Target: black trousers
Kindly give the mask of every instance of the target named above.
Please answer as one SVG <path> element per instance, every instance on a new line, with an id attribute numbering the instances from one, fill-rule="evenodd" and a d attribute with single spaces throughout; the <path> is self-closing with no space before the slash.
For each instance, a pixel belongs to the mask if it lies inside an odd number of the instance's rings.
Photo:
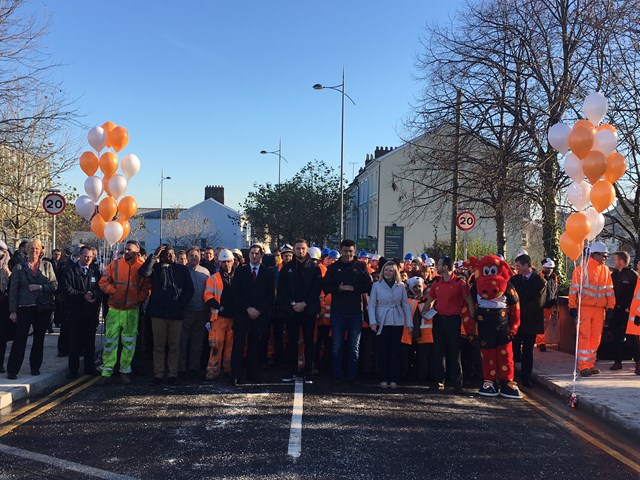
<path id="1" fill-rule="evenodd" d="M 288 338 L 287 347 L 287 361 L 292 373 L 298 373 L 298 348 L 300 327 L 303 331 L 304 353 L 304 375 L 310 375 L 312 371 L 314 355 L 314 337 L 316 316 L 302 315 L 288 315 L 286 318 L 287 334 Z"/>
<path id="2" fill-rule="evenodd" d="M 18 307 L 17 317 L 16 331 L 9 357 L 7 365 L 7 370 L 8 374 L 18 375 L 24 359 L 29 331 L 33 325 L 33 341 L 30 354 L 30 367 L 32 371 L 39 371 L 43 360 L 43 348 L 45 335 L 49 324 L 51 312 L 38 312 L 35 306 L 31 307 Z"/>
<path id="3" fill-rule="evenodd" d="M 431 382 L 435 381 L 435 367 L 433 359 L 433 343 L 425 343 L 423 344 L 417 344 L 418 372 L 418 378 L 421 383 Z"/>
<path id="4" fill-rule="evenodd" d="M 327 325 L 319 325 L 317 328 L 317 337 L 314 352 L 314 362 L 317 369 L 323 373 L 327 373 L 331 370 L 332 337 L 330 335 L 331 328 Z"/>
<path id="5" fill-rule="evenodd" d="M 246 372 L 246 376 L 249 380 L 260 381 L 262 377 L 263 360 L 266 354 L 268 333 L 248 333 L 248 329 L 243 325 L 238 326 L 235 321 L 233 331 L 234 335 L 231 362 L 232 376 L 237 379 L 244 379 Z M 246 370 L 245 369 L 245 347 L 247 351 L 246 362 Z"/>
<path id="6" fill-rule="evenodd" d="M 614 361 L 621 362 L 623 358 L 625 338 L 632 346 L 633 361 L 640 361 L 640 350 L 637 336 L 631 335 L 626 335 L 626 330 L 628 321 L 629 313 L 622 310 L 615 309 L 613 320 L 610 321 L 610 327 L 612 335 L 612 343 L 614 347 Z"/>
<path id="7" fill-rule="evenodd" d="M 360 369 L 363 374 L 371 374 L 374 370 L 374 359 L 375 347 L 374 349 L 376 334 L 369 328 L 363 328 L 360 340 L 359 359 L 360 365 Z"/>
<path id="8" fill-rule="evenodd" d="M 451 316 L 435 315 L 433 324 L 434 346 L 434 373 L 435 381 L 439 383 L 444 383 L 445 377 L 445 373 L 443 363 L 443 358 L 446 353 L 446 374 L 450 383 L 449 386 L 456 387 L 462 385 L 462 373 L 460 353 L 460 344 L 461 318 L 459 315 Z"/>
<path id="9" fill-rule="evenodd" d="M 380 334 L 376 336 L 377 366 L 381 382 L 397 382 L 401 374 L 401 349 L 402 345 L 401 341 L 403 332 L 403 326 L 383 326 Z"/>
<path id="10" fill-rule="evenodd" d="M 80 362 L 79 361 L 80 356 L 83 355 L 84 360 L 84 374 L 90 374 L 95 372 L 95 337 L 97 325 L 97 319 L 94 315 L 84 317 L 68 317 L 67 324 L 68 346 L 68 366 L 70 373 L 77 374 L 79 369 Z"/>
<path id="11" fill-rule="evenodd" d="M 533 352 L 535 344 L 536 334 L 517 333 L 513 340 L 514 357 L 520 358 L 521 368 L 520 377 L 524 380 L 530 379 L 533 367 Z"/>

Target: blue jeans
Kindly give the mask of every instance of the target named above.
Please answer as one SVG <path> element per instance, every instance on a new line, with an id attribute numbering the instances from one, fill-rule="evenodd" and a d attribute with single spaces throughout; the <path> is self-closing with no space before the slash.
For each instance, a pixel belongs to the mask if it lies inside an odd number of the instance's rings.
<path id="1" fill-rule="evenodd" d="M 331 313 L 330 321 L 331 325 L 333 342 L 332 347 L 332 366 L 333 374 L 336 379 L 340 379 L 343 375 L 342 362 L 342 356 L 345 332 L 347 333 L 348 357 L 348 380 L 354 380 L 358 374 L 359 345 L 362 328 L 362 314 L 345 314 Z"/>

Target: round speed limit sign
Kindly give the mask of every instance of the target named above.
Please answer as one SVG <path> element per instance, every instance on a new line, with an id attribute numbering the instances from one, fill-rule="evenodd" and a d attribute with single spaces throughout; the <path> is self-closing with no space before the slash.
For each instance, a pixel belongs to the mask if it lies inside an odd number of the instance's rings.
<path id="1" fill-rule="evenodd" d="M 46 213 L 53 215 L 57 215 L 62 213 L 66 206 L 66 200 L 61 194 L 57 193 L 48 193 L 44 198 L 43 203 L 43 207 Z"/>
<path id="2" fill-rule="evenodd" d="M 474 214 L 470 211 L 463 211 L 458 214 L 456 218 L 457 226 L 460 230 L 467 231 L 472 229 L 476 224 L 476 218 Z"/>

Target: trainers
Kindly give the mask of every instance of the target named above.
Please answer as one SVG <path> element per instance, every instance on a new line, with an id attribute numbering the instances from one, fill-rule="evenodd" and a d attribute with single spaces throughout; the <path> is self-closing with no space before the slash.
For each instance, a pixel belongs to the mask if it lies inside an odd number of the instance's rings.
<path id="1" fill-rule="evenodd" d="M 398 385 L 397 384 L 396 382 L 390 382 L 389 384 L 389 388 L 394 389 L 396 389 Z"/>
<path id="2" fill-rule="evenodd" d="M 123 373 L 121 373 L 120 376 L 120 380 L 123 385 L 127 385 L 131 384 L 131 380 L 129 374 Z"/>
<path id="3" fill-rule="evenodd" d="M 620 370 L 624 367 L 622 367 L 622 363 L 618 361 L 615 361 L 609 368 L 609 370 L 615 371 L 616 370 Z"/>
<path id="4" fill-rule="evenodd" d="M 517 399 L 521 399 L 522 397 L 521 393 L 517 385 L 514 381 L 509 381 L 501 387 L 499 395 L 506 398 Z"/>
<path id="5" fill-rule="evenodd" d="M 588 377 L 592 375 L 592 373 L 591 369 L 584 369 L 580 371 L 580 375 L 583 377 Z"/>
<path id="6" fill-rule="evenodd" d="M 484 381 L 483 385 L 482 386 L 478 391 L 479 395 L 483 396 L 492 397 L 496 397 L 500 394 L 499 393 L 494 383 L 490 381 Z"/>
<path id="7" fill-rule="evenodd" d="M 381 383 L 379 384 L 382 389 L 384 389 L 388 388 L 388 383 L 384 381 L 381 381 L 383 382 L 379 382 Z"/>
<path id="8" fill-rule="evenodd" d="M 101 376 L 96 383 L 98 385 L 105 385 L 111 383 L 111 377 L 109 376 Z"/>
<path id="9" fill-rule="evenodd" d="M 596 368 L 593 368 L 590 370 L 592 375 L 596 375 L 601 373 L 601 371 L 600 370 Z"/>
<path id="10" fill-rule="evenodd" d="M 545 352 L 546 350 L 546 345 L 544 344 L 540 344 L 539 343 L 538 348 L 540 352 Z"/>
<path id="11" fill-rule="evenodd" d="M 292 375 L 288 375 L 282 378 L 282 382 L 291 383 L 291 382 L 295 382 L 298 377 L 296 374 L 290 374 Z"/>

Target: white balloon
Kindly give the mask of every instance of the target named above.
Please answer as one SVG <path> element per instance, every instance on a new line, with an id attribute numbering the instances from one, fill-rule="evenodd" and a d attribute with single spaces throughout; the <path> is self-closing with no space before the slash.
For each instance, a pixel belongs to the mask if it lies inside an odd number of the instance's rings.
<path id="1" fill-rule="evenodd" d="M 140 168 L 140 161 L 138 157 L 134 154 L 127 154 L 122 158 L 121 165 L 122 172 L 123 172 L 125 177 L 129 180 L 139 172 Z"/>
<path id="2" fill-rule="evenodd" d="M 598 92 L 591 92 L 585 99 L 583 105 L 582 110 L 586 116 L 594 125 L 598 125 L 604 118 L 608 109 L 608 100 L 605 96 Z"/>
<path id="3" fill-rule="evenodd" d="M 583 180 L 584 176 L 582 169 L 582 164 L 580 160 L 572 151 L 565 156 L 564 161 L 564 169 L 566 174 L 573 180 L 577 183 L 579 183 Z"/>
<path id="4" fill-rule="evenodd" d="M 594 240 L 599 233 L 603 230 L 605 223 L 605 218 L 603 214 L 596 211 L 594 207 L 591 207 L 582 212 L 589 220 L 591 224 L 591 228 L 589 233 L 587 236 L 588 240 L 590 241 Z"/>
<path id="5" fill-rule="evenodd" d="M 95 176 L 91 176 L 86 179 L 84 183 L 84 187 L 85 191 L 90 198 L 96 203 L 103 192 L 103 185 L 102 181 L 99 177 Z"/>
<path id="6" fill-rule="evenodd" d="M 610 155 L 612 153 L 616 150 L 617 142 L 617 133 L 607 129 L 596 131 L 594 142 L 593 150 L 597 150 L 601 152 L 606 156 Z"/>
<path id="7" fill-rule="evenodd" d="M 114 198 L 116 199 L 122 196 L 125 192 L 128 184 L 127 179 L 123 176 L 119 174 L 115 174 L 109 179 L 108 186 L 109 190 Z"/>
<path id="8" fill-rule="evenodd" d="M 90 220 L 95 212 L 95 203 L 90 197 L 86 195 L 82 195 L 77 198 L 75 202 L 75 208 L 78 215 L 88 220 Z"/>
<path id="9" fill-rule="evenodd" d="M 99 127 L 94 127 L 89 131 L 87 136 L 89 144 L 98 152 L 105 148 L 107 140 L 107 135 L 103 128 Z"/>
<path id="10" fill-rule="evenodd" d="M 569 136 L 571 132 L 571 128 L 567 125 L 562 123 L 557 123 L 549 128 L 548 135 L 548 140 L 550 145 L 559 152 L 564 155 L 569 149 Z"/>
<path id="11" fill-rule="evenodd" d="M 104 231 L 104 237 L 111 246 L 119 241 L 122 236 L 124 232 L 122 225 L 116 221 L 111 221 L 106 224 Z"/>
<path id="12" fill-rule="evenodd" d="M 582 211 L 589 203 L 589 196 L 591 189 L 591 185 L 586 182 L 573 182 L 567 189 L 567 198 L 570 203 L 575 207 L 578 212 Z"/>

